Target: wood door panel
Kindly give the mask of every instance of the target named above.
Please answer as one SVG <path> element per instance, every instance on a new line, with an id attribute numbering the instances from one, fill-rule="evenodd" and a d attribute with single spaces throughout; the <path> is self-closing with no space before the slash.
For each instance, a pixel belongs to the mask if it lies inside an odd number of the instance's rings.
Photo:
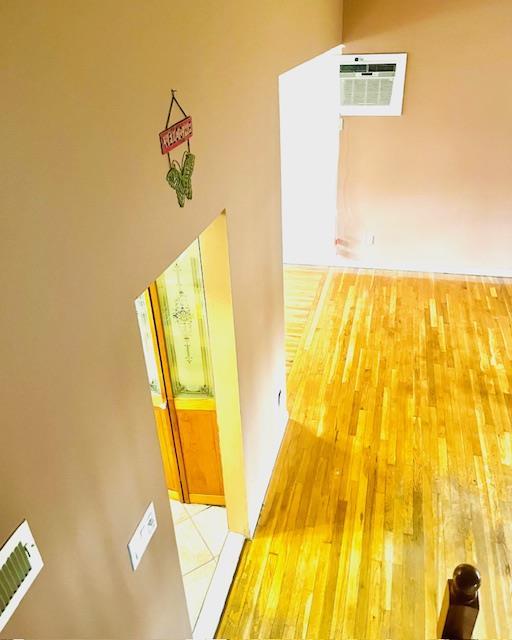
<path id="1" fill-rule="evenodd" d="M 198 502 L 204 501 L 211 504 L 224 504 L 224 489 L 223 485 L 216 414 L 213 410 L 177 409 L 180 438 L 185 464 L 185 471 L 191 502 Z"/>
<path id="2" fill-rule="evenodd" d="M 174 444 L 172 440 L 172 436 L 170 430 L 170 422 L 167 408 L 154 407 L 154 414 L 157 430 L 165 476 L 168 491 L 172 492 L 174 497 L 180 497 L 181 495 L 179 476 L 174 451 Z"/>

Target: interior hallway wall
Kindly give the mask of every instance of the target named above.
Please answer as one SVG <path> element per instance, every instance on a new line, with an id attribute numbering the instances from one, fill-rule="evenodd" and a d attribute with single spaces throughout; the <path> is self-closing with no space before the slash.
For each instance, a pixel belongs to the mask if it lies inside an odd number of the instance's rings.
<path id="1" fill-rule="evenodd" d="M 512 5 L 509 0 L 346 0 L 344 11 L 344 53 L 408 52 L 409 56 L 403 117 L 347 117 L 342 135 L 339 204 L 344 243 L 342 264 L 429 271 L 499 275 L 512 275 L 512 193 L 510 178 L 512 171 L 512 119 L 512 87 L 503 69 L 503 61 L 509 60 L 512 25 Z M 367 244 L 367 235 L 375 235 L 375 245 Z"/>
<path id="2" fill-rule="evenodd" d="M 282 74 L 279 80 L 281 139 L 282 210 L 283 226 L 283 259 L 286 264 L 331 265 L 335 259 L 335 244 L 337 209 L 337 195 L 339 152 L 339 86 L 337 71 L 341 50 L 339 46 Z"/>
<path id="3" fill-rule="evenodd" d="M 341 7 L 339 0 L 225 0 L 221 2 L 164 0 L 4 0 L 0 6 L 0 53 L 4 109 L 0 133 L 3 147 L 0 264 L 3 304 L 0 316 L 1 406 L 0 486 L 0 540 L 4 540 L 23 518 L 28 518 L 46 565 L 4 632 L 8 637 L 66 638 L 185 638 L 190 632 L 133 301 L 225 208 L 227 215 L 244 450 L 249 530 L 255 525 L 284 426 L 276 401 L 284 382 L 278 87 L 278 74 L 336 45 L 340 41 Z M 194 121 L 193 151 L 196 155 L 192 200 L 181 210 L 165 179 L 168 160 L 159 153 L 158 133 L 164 126 L 172 87 Z M 159 527 L 136 573 L 131 572 L 126 545 L 149 502 L 154 500 Z"/>

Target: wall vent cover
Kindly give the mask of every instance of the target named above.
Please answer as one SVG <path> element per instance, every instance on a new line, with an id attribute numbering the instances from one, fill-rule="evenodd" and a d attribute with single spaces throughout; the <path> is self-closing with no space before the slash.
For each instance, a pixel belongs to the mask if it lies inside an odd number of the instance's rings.
<path id="1" fill-rule="evenodd" d="M 0 631 L 3 629 L 44 565 L 27 522 L 25 520 L 0 550 Z"/>
<path id="2" fill-rule="evenodd" d="M 342 55 L 339 68 L 340 84 L 340 116 L 354 115 L 369 116 L 400 116 L 402 111 L 407 54 L 376 54 Z"/>

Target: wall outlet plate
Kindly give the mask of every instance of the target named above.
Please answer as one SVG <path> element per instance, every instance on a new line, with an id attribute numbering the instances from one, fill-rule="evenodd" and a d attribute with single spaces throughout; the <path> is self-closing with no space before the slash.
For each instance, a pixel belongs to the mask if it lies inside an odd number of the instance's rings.
<path id="1" fill-rule="evenodd" d="M 133 571 L 136 570 L 147 547 L 157 528 L 157 523 L 156 514 L 153 502 L 151 502 L 136 529 L 136 530 L 128 544 L 128 549 Z"/>

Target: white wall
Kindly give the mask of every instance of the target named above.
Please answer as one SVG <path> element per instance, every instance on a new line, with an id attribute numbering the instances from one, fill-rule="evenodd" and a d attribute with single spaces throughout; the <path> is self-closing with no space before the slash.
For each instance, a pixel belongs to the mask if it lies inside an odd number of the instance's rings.
<path id="1" fill-rule="evenodd" d="M 510 0 L 426 2 L 422 0 L 346 0 L 343 37 L 346 45 L 344 53 L 408 52 L 403 117 L 346 117 L 342 138 L 340 181 L 340 211 L 342 240 L 341 263 L 349 266 L 505 276 L 512 276 L 512 155 L 512 83 L 504 79 L 502 67 L 494 61 L 509 59 L 511 50 L 512 6 Z M 375 244 L 368 244 L 368 236 L 374 235 Z"/>
<path id="2" fill-rule="evenodd" d="M 337 68 L 341 45 L 304 63 L 281 75 L 279 80 L 280 102 L 283 243 L 283 258 L 285 263 L 300 264 L 329 265 L 335 261 L 335 251 L 339 141 L 339 86 Z"/>

